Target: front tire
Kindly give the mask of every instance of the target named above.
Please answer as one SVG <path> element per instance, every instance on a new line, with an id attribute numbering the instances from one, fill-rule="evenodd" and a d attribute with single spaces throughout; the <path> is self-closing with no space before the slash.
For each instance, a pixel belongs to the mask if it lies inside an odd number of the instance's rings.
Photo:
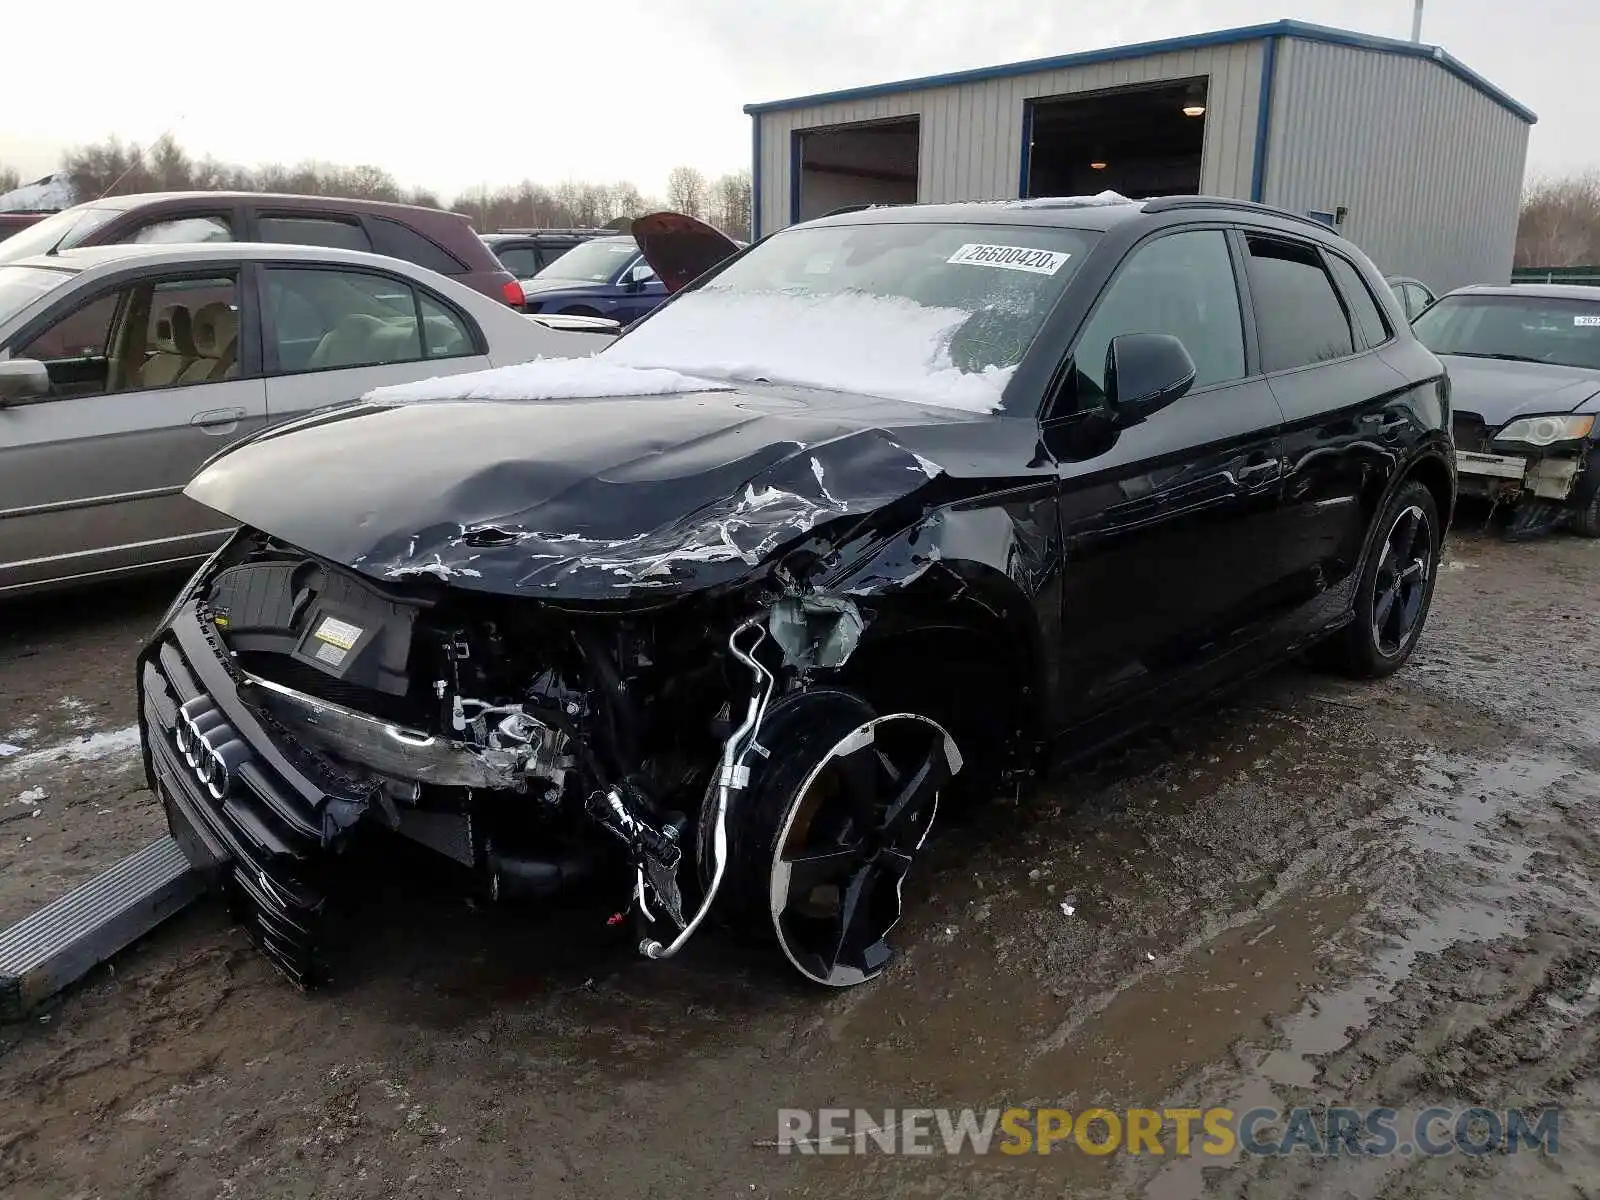
<path id="1" fill-rule="evenodd" d="M 749 938 L 776 947 L 790 966 L 812 983 L 841 989 L 879 976 L 894 957 L 886 938 L 901 917 L 901 888 L 934 822 L 940 790 L 962 767 L 961 755 L 948 731 L 925 715 L 904 712 L 878 716 L 849 693 L 820 693 L 801 720 L 775 721 L 760 737 L 770 753 L 730 813 L 727 874 L 723 891 L 729 920 Z"/>
<path id="2" fill-rule="evenodd" d="M 1418 481 L 1404 483 L 1385 507 L 1375 527 L 1377 533 L 1357 587 L 1352 622 L 1317 649 L 1320 663 L 1355 678 L 1376 679 L 1394 672 L 1409 659 L 1426 622 L 1442 553 L 1442 530 L 1436 503 L 1430 491 Z"/>

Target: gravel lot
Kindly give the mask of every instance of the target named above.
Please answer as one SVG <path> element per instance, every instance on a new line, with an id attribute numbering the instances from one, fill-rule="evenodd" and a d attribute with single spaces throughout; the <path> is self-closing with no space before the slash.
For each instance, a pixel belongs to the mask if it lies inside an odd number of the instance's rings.
<path id="1" fill-rule="evenodd" d="M 1288 667 L 1195 717 L 1154 733 L 1018 806 L 999 800 L 938 839 L 910 894 L 899 965 L 875 986 L 819 997 L 708 935 L 671 963 L 644 963 L 607 937 L 603 912 L 580 906 L 518 914 L 481 911 L 413 873 L 368 863 L 334 989 L 303 996 L 283 983 L 212 904 L 197 906 L 70 992 L 42 1016 L 0 1030 L 0 1195 L 36 1197 L 294 1197 L 1055 1196 L 1600 1197 L 1600 544 L 1564 537 L 1510 546 L 1464 531 L 1454 535 L 1428 630 L 1412 666 L 1383 685 L 1358 686 Z M 174 588 L 169 580 L 0 610 L 0 742 L 20 748 L 0 760 L 0 923 L 7 923 L 164 831 L 136 764 L 131 656 Z M 1000 1106 L 1016 1103 L 1115 1108 L 1226 1105 L 1565 1106 L 1559 1154 L 1341 1159 L 1036 1156 L 795 1158 L 772 1150 L 779 1107 Z"/>

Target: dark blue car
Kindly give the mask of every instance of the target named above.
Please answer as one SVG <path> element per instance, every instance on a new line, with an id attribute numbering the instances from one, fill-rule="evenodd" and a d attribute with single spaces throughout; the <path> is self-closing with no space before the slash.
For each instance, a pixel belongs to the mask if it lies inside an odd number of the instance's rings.
<path id="1" fill-rule="evenodd" d="M 626 325 L 640 318 L 666 298 L 667 289 L 643 257 L 633 235 L 624 235 L 591 239 L 573 247 L 529 279 L 520 281 L 525 297 L 525 311 L 532 313 L 555 313 L 607 317 Z"/>

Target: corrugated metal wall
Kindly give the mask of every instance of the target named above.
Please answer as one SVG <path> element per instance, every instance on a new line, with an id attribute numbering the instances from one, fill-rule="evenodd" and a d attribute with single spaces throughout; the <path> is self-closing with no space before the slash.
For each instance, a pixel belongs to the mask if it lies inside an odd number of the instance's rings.
<path id="1" fill-rule="evenodd" d="M 1203 76 L 1209 76 L 1202 186 L 1208 193 L 1246 197 L 1250 194 L 1264 42 L 1251 42 L 1130 59 L 760 114 L 760 231 L 767 234 L 791 222 L 791 135 L 793 131 L 920 114 L 919 202 L 1015 198 L 1019 193 L 1024 105 L 1028 99 Z"/>
<path id="2" fill-rule="evenodd" d="M 1475 282 L 1506 282 L 1512 266 L 1520 195 L 1530 127 L 1519 117 L 1428 60 L 1286 38 L 1278 44 L 1263 200 L 1295 211 L 1349 209 L 1339 231 L 1362 247 L 1384 273 L 1415 276 L 1440 291 Z"/>

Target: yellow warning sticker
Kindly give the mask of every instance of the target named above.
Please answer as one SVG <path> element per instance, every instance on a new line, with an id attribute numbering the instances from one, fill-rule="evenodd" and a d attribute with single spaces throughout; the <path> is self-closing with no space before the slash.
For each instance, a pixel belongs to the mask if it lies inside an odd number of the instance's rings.
<path id="1" fill-rule="evenodd" d="M 363 633 L 363 629 L 330 616 L 324 619 L 313 635 L 316 639 L 346 651 L 350 651 Z"/>

